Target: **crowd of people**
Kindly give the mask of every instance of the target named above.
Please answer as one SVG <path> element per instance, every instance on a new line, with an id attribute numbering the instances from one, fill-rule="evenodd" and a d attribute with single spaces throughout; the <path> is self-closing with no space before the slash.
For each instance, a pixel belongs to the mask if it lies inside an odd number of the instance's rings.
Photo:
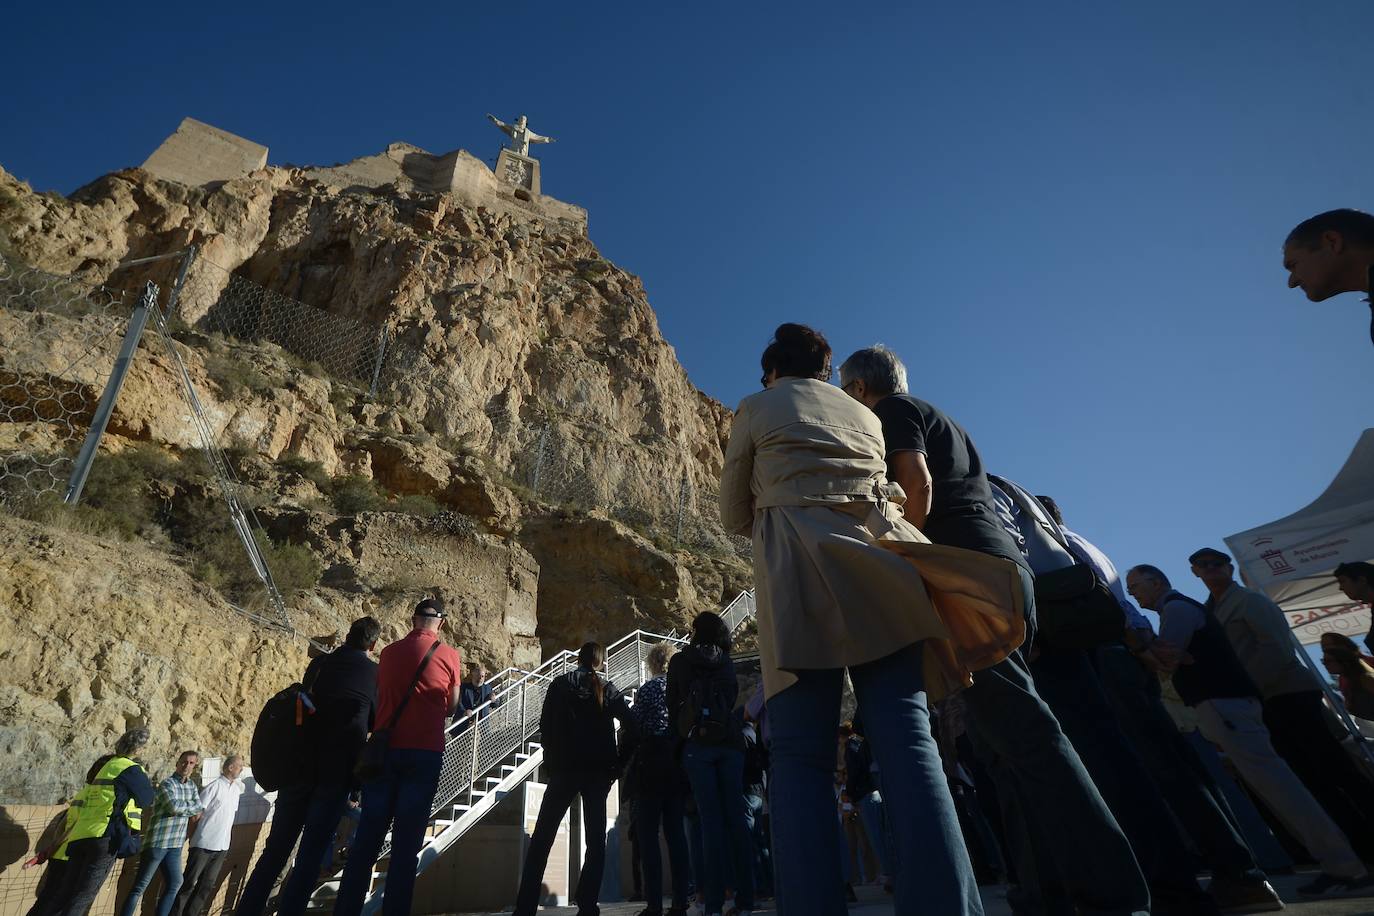
<path id="1" fill-rule="evenodd" d="M 770 796 L 779 909 L 788 914 L 843 912 L 844 868 L 831 867 L 844 832 L 832 829 L 834 758 L 823 753 L 837 721 L 841 670 L 848 668 L 871 752 L 887 832 L 867 830 L 893 887 L 897 912 L 979 913 L 974 858 L 1003 865 L 1016 912 L 1207 913 L 1282 909 L 1222 790 L 1164 707 L 1161 680 L 1166 678 L 1274 821 L 1322 870 L 1300 890 L 1310 896 L 1374 887 L 1365 863 L 1374 857 L 1373 783 L 1336 736 L 1318 679 L 1297 653 L 1284 614 L 1268 597 L 1236 583 L 1230 556 L 1210 547 L 1187 558 L 1208 597 L 1201 603 L 1177 591 L 1157 565 L 1137 564 L 1122 581 L 1109 558 L 1066 525 L 1057 502 L 988 472 L 969 435 L 948 414 L 908 393 L 905 368 L 895 353 L 879 345 L 846 358 L 833 387 L 829 344 L 810 327 L 782 325 L 762 357 L 765 390 L 744 400 L 736 414 L 722 480 L 722 516 L 728 528 L 753 537 L 761 654 L 772 730 Z M 1363 703 L 1373 669 L 1350 640 L 1325 639 L 1326 665 L 1341 677 L 1347 703 Z M 996 799 L 982 831 L 954 801 L 954 786 Z M 929 668 L 947 646 L 962 667 L 963 687 L 954 693 Z M 1347 595 L 1364 595 L 1368 571 L 1355 564 L 1337 571 Z M 978 596 L 1021 618 L 1022 629 L 988 628 L 1006 619 L 968 596 Z M 870 798 L 869 783 L 850 776 L 849 799 Z M 1160 614 L 1159 633 L 1127 599 Z M 895 595 L 905 620 L 886 617 Z"/>
<path id="2" fill-rule="evenodd" d="M 603 647 L 586 643 L 574 670 L 552 680 L 539 720 L 546 787 L 521 874 L 514 916 L 534 916 L 559 824 L 579 797 L 587 850 L 573 898 L 582 916 L 596 916 L 604 871 L 607 800 L 618 780 L 629 809 L 645 916 L 748 916 L 759 899 L 774 895 L 784 916 L 842 914 L 860 880 L 886 888 L 898 913 L 981 914 L 979 882 L 1006 881 L 1017 914 L 1199 914 L 1283 909 L 1255 853 L 1254 819 L 1239 817 L 1211 758 L 1222 751 L 1274 829 L 1321 869 L 1300 891 L 1311 896 L 1374 887 L 1374 784 L 1339 739 L 1317 678 L 1295 653 L 1285 616 L 1269 598 L 1236 582 L 1230 556 L 1204 547 L 1187 558 L 1207 597 L 1202 602 L 1178 589 L 1157 565 L 1137 562 L 1122 578 L 1108 556 L 1067 525 L 1058 502 L 990 473 L 967 431 L 943 410 L 909 393 L 905 365 L 882 345 L 850 354 L 832 385 L 832 352 L 819 331 L 784 323 L 761 357 L 763 390 L 743 400 L 734 417 L 721 484 L 722 524 L 752 539 L 762 681 L 742 699 L 727 627 L 716 613 L 699 614 L 684 648 L 657 645 L 647 657 L 649 679 L 629 698 L 605 676 Z M 357 916 L 373 884 L 375 860 L 389 842 L 383 913 L 410 913 L 416 865 L 438 786 L 449 719 L 469 727 L 501 703 L 480 663 L 468 666 L 440 637 L 444 603 L 428 597 L 414 608 L 411 631 L 372 659 L 382 628 L 371 616 L 354 621 L 342 646 L 312 660 L 300 683 L 314 710 L 297 770 L 279 791 L 268 837 L 237 902 L 236 916 L 301 915 L 332 860 L 341 818 L 356 820 L 333 912 Z M 158 916 L 201 916 L 215 889 L 244 787 L 236 754 L 198 791 L 191 779 L 201 758 L 187 750 L 155 789 L 134 756 L 149 740 L 145 729 L 130 730 L 92 766 L 53 840 L 29 864 L 47 861 L 47 877 L 29 916 L 84 916 L 119 858 L 138 856 L 137 872 L 119 912 L 131 916 L 159 873 Z M 1300 223 L 1283 246 L 1289 282 L 1314 300 L 1374 286 L 1374 216 L 1340 209 Z M 1322 656 L 1353 715 L 1374 718 L 1374 660 L 1349 638 L 1327 633 Z M 1351 600 L 1374 601 L 1374 564 L 1348 563 L 1334 573 Z M 1195 720 L 1205 743 L 1186 739 L 1165 702 L 1166 683 Z M 846 673 L 857 710 L 841 722 Z M 1157 632 L 1126 595 L 1160 616 Z"/>

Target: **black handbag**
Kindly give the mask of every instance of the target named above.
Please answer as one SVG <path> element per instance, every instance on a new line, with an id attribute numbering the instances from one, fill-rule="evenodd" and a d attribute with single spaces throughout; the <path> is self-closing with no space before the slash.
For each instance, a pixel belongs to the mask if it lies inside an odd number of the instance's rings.
<path id="1" fill-rule="evenodd" d="M 390 743 L 390 735 L 419 683 L 422 674 L 441 641 L 437 638 L 421 661 L 407 690 L 387 724 L 382 728 L 374 729 L 360 753 L 354 767 L 354 776 L 360 782 L 365 783 L 377 779 L 383 772 L 385 759 Z"/>
<path id="2" fill-rule="evenodd" d="M 1081 650 L 1121 641 L 1124 636 L 1125 622 L 1123 609 L 1109 589 L 1092 568 L 1081 562 L 1069 547 L 1066 539 L 1040 503 L 1015 484 L 1000 478 L 991 478 L 1017 505 L 1030 520 L 1044 530 L 1073 560 L 1072 566 L 1033 575 L 1037 627 L 1034 639 L 1045 650 Z"/>

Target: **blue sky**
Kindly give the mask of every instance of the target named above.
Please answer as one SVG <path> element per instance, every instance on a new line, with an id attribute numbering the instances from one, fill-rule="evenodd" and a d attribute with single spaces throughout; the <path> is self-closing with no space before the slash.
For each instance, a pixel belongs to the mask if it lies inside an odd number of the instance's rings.
<path id="1" fill-rule="evenodd" d="M 1315 305 L 1285 287 L 1278 249 L 1295 221 L 1335 205 L 1373 209 L 1374 81 L 1368 78 L 1374 7 L 1366 1 L 1165 3 L 782 4 L 581 4 L 241 5 L 232 9 L 150 4 L 118 15 L 105 5 L 22 4 L 6 16 L 12 37 L 0 66 L 0 164 L 41 190 L 69 191 L 107 171 L 138 163 L 188 114 L 270 146 L 272 163 L 334 164 L 405 139 L 436 152 L 460 147 L 493 158 L 502 139 L 482 115 L 528 113 L 533 128 L 559 141 L 540 149 L 545 192 L 589 208 L 592 236 L 610 259 L 643 277 L 665 333 L 698 387 L 731 405 L 758 386 L 758 354 L 779 321 L 810 322 L 828 333 L 838 355 L 880 340 L 908 361 L 913 392 L 943 407 L 971 431 L 990 468 L 1060 500 L 1070 524 L 1125 566 L 1153 561 L 1197 594 L 1184 558 L 1194 548 L 1301 508 L 1325 487 L 1369 420 L 1374 364 L 1366 308 L 1355 295 Z"/>

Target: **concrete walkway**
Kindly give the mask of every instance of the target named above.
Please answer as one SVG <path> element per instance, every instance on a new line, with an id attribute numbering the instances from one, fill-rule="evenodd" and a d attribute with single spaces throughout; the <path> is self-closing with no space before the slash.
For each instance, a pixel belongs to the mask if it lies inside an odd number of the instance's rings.
<path id="1" fill-rule="evenodd" d="M 1295 916 L 1374 916 L 1374 892 L 1359 896 L 1335 897 L 1312 901 L 1304 900 L 1297 895 L 1296 887 L 1311 879 L 1312 873 L 1286 876 L 1276 876 L 1270 879 L 1287 906 L 1283 912 Z M 863 887 L 858 889 L 859 903 L 850 905 L 847 916 L 889 916 L 894 912 L 889 898 L 879 888 Z M 982 889 L 986 916 L 1009 916 L 1012 912 L 1004 898 L 1004 887 L 989 886 Z M 601 909 L 602 916 L 636 916 L 644 908 L 642 903 L 604 904 Z M 540 910 L 541 916 L 576 916 L 576 907 Z M 757 916 L 786 916 L 771 905 L 754 911 Z"/>

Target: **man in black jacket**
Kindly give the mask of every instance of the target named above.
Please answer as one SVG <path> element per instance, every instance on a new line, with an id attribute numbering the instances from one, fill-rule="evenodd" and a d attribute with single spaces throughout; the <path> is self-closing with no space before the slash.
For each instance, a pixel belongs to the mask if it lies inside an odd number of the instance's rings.
<path id="1" fill-rule="evenodd" d="M 581 647 L 578 668 L 552 681 L 541 710 L 540 733 L 547 783 L 523 867 L 513 916 L 533 916 L 538 908 L 543 874 L 560 824 L 576 797 L 581 796 L 584 834 L 587 843 L 582 870 L 574 897 L 580 916 L 596 916 L 605 860 L 606 800 L 621 768 L 613 719 L 632 728 L 630 707 L 619 689 L 600 673 L 605 661 L 604 649 L 594 641 Z"/>
<path id="2" fill-rule="evenodd" d="M 320 864 L 338 826 L 354 782 L 353 767 L 373 725 L 376 703 L 377 664 L 369 656 L 380 635 L 380 625 L 373 617 L 364 617 L 353 622 L 343 646 L 311 661 L 302 680 L 316 711 L 306 722 L 311 757 L 305 761 L 299 783 L 279 790 L 269 836 L 235 911 L 236 916 L 262 916 L 272 888 L 285 865 L 298 838 L 301 842 L 296 861 L 277 902 L 278 916 L 295 916 L 304 912 L 317 881 Z"/>

